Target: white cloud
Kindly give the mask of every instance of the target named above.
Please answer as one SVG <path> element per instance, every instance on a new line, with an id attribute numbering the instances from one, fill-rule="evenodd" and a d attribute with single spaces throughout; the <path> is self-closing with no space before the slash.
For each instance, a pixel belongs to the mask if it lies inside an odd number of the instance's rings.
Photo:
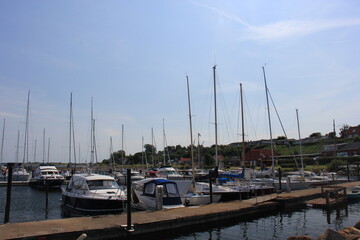
<path id="1" fill-rule="evenodd" d="M 237 16 L 226 12 L 223 10 L 205 5 L 204 4 L 194 3 L 199 6 L 203 7 L 214 12 L 223 17 L 233 22 L 235 22 L 245 27 L 240 30 L 240 40 L 262 40 L 260 41 L 279 40 L 291 37 L 300 37 L 327 30 L 333 29 L 360 25 L 360 18 L 350 19 L 322 20 L 288 20 L 280 21 L 259 26 L 252 25 L 246 22 Z"/>

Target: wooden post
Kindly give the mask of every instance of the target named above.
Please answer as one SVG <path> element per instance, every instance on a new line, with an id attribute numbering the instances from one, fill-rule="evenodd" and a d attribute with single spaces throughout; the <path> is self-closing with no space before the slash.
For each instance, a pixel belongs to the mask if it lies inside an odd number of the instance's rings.
<path id="1" fill-rule="evenodd" d="M 326 206 L 328 207 L 330 202 L 329 199 L 329 194 L 330 196 L 329 191 L 327 191 L 325 192 L 326 202 Z"/>
<path id="2" fill-rule="evenodd" d="M 132 228 L 131 223 L 131 169 L 127 169 L 127 175 L 126 173 L 127 179 L 127 229 L 129 232 Z"/>
<path id="3" fill-rule="evenodd" d="M 279 175 L 279 190 L 282 190 L 281 180 L 282 176 L 282 171 L 280 167 L 278 171 Z"/>
<path id="4" fill-rule="evenodd" d="M 213 195 L 212 190 L 212 176 L 213 172 L 211 169 L 209 172 L 209 183 L 210 197 L 210 203 L 214 203 L 213 202 L 212 193 Z"/>
<path id="5" fill-rule="evenodd" d="M 12 176 L 14 163 L 9 163 L 7 164 L 8 170 L 8 174 L 7 191 L 6 204 L 5 208 L 4 223 L 8 223 L 9 222 L 10 212 L 11 195 L 12 181 Z"/>

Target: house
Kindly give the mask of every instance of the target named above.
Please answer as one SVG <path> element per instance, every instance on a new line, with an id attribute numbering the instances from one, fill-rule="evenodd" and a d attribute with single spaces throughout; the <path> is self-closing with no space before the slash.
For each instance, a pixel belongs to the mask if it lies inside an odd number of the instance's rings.
<path id="1" fill-rule="evenodd" d="M 348 127 L 350 128 L 345 132 L 344 137 L 346 138 L 350 138 L 359 137 L 360 135 L 360 125 L 352 127 Z"/>
<path id="2" fill-rule="evenodd" d="M 334 156 L 335 154 L 338 156 L 349 156 L 360 155 L 360 142 L 355 142 L 353 143 L 345 143 L 329 145 L 324 146 L 324 150 L 322 152 L 322 156 Z"/>
<path id="3" fill-rule="evenodd" d="M 250 166 L 271 166 L 272 164 L 272 160 L 271 149 L 251 149 L 250 151 L 246 152 L 245 157 L 245 165 Z M 274 157 L 279 155 L 274 149 Z"/>

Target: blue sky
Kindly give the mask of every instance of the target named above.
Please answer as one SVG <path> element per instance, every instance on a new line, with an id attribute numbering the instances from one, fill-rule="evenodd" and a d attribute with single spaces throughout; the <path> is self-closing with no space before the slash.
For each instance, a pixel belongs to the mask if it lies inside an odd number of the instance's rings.
<path id="1" fill-rule="evenodd" d="M 315 132 L 320 132 L 324 135 L 332 131 L 334 119 L 337 133 L 342 124 L 359 125 L 359 110 L 360 3 L 356 1 L 326 0 L 310 1 L 213 1 L 190 0 L 126 1 L 36 1 L 4 0 L 0 3 L 0 108 L 1 128 L 5 119 L 3 162 L 15 162 L 17 135 L 20 130 L 19 160 L 22 161 L 27 94 L 30 89 L 30 104 L 29 161 L 43 161 L 43 129 L 46 134 L 46 148 L 50 137 L 50 161 L 68 162 L 69 147 L 69 100 L 72 92 L 76 147 L 80 150 L 80 162 L 90 161 L 90 111 L 92 97 L 96 129 L 96 141 L 99 161 L 109 156 L 111 136 L 114 150 L 124 149 L 128 153 L 141 152 L 142 136 L 145 143 L 151 143 L 151 131 L 153 127 L 155 143 L 158 150 L 163 150 L 163 121 L 167 145 L 190 145 L 186 76 L 189 75 L 194 138 L 197 143 L 197 133 L 201 134 L 200 142 L 207 146 L 214 144 L 214 104 L 212 67 L 216 64 L 219 145 L 239 141 L 239 83 L 243 84 L 246 140 L 255 140 L 269 137 L 262 66 L 265 66 L 268 87 L 289 139 L 298 137 L 295 109 L 299 109 L 301 136 L 306 137 Z M 271 107 L 273 138 L 284 135 L 276 118 L 274 108 Z M 124 125 L 124 141 L 122 145 L 122 125 Z"/>

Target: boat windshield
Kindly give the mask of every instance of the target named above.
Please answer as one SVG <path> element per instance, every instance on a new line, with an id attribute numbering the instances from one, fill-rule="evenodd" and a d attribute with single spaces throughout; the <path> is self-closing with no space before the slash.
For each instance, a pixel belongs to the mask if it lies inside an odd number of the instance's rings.
<path id="1" fill-rule="evenodd" d="M 88 187 L 89 185 L 89 190 L 107 189 L 114 189 L 119 188 L 119 186 L 116 181 L 112 180 L 88 180 L 87 182 L 86 180 Z"/>

